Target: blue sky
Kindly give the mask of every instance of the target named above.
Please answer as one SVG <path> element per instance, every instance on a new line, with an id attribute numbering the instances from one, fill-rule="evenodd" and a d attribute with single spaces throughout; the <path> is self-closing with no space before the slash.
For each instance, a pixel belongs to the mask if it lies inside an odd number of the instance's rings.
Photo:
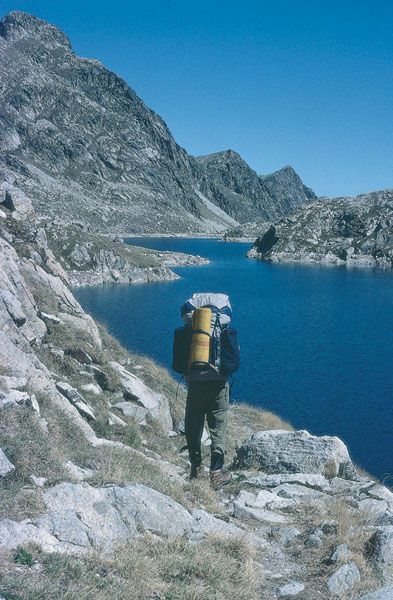
<path id="1" fill-rule="evenodd" d="M 319 195 L 350 195 L 393 186 L 393 2 L 377 0 L 271 0 L 115 0 L 109 1 L 0 0 L 1 15 L 13 10 L 26 10 L 57 25 L 67 33 L 77 54 L 96 58 L 125 78 L 148 105 L 164 118 L 178 142 L 195 156 L 230 148 L 236 150 L 259 173 L 268 173 L 288 164 L 293 165 L 305 182 Z"/>

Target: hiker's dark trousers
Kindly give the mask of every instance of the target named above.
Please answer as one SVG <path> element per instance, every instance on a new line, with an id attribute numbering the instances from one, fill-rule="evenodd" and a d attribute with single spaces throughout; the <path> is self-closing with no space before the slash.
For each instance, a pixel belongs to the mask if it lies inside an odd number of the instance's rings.
<path id="1" fill-rule="evenodd" d="M 201 463 L 201 442 L 205 420 L 206 417 L 211 438 L 211 463 L 210 468 L 213 470 L 221 469 L 224 462 L 227 422 L 228 418 L 229 398 L 229 387 L 227 382 L 223 381 L 210 381 L 206 382 L 189 382 L 186 407 L 185 424 L 185 431 L 190 461 L 192 465 L 199 466 Z"/>

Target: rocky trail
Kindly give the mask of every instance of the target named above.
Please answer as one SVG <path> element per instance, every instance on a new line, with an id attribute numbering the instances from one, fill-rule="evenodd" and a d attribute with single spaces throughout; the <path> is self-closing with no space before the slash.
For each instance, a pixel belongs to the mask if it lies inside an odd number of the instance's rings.
<path id="1" fill-rule="evenodd" d="M 231 406 L 228 459 L 234 480 L 218 494 L 210 490 L 208 477 L 189 482 L 183 428 L 185 390 L 176 391 L 176 382 L 152 361 L 126 351 L 85 313 L 70 291 L 66 272 L 53 256 L 27 196 L 8 189 L 8 200 L 1 203 L 0 384 L 0 593 L 6 598 L 66 598 L 87 597 L 192 598 L 228 598 L 236 593 L 239 598 L 352 598 L 372 600 L 393 597 L 393 492 L 358 472 L 339 438 L 314 436 L 305 431 L 294 431 L 274 415 L 239 405 Z M 142 556 L 151 569 L 163 568 L 150 590 L 152 573 L 139 577 L 142 591 L 132 591 L 118 552 L 124 547 L 128 556 Z M 76 563 L 84 577 L 74 578 L 68 596 L 61 592 L 61 576 L 53 573 L 55 556 L 70 578 Z M 91 569 L 99 574 L 101 588 L 89 580 L 90 595 L 81 596 L 82 579 L 91 577 Z M 209 439 L 205 431 L 204 446 L 207 456 Z M 52 585 L 49 597 L 41 588 Z M 87 567 L 95 556 L 94 567 Z"/>

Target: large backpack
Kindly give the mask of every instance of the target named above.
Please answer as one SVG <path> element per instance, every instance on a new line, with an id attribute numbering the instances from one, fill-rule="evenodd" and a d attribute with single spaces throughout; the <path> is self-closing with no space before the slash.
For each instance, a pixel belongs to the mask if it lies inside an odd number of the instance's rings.
<path id="1" fill-rule="evenodd" d="M 181 308 L 181 315 L 185 324 L 175 330 L 173 348 L 173 369 L 179 373 L 187 376 L 188 381 L 199 381 L 220 380 L 225 381 L 229 375 L 237 370 L 240 364 L 240 352 L 237 340 L 237 331 L 230 326 L 232 315 L 232 311 L 229 299 L 226 294 L 212 293 L 195 293 Z M 198 341 L 209 348 L 203 361 L 193 360 L 197 355 L 195 351 L 195 345 Z M 203 330 L 197 328 L 202 316 L 200 309 L 210 309 L 203 314 L 204 325 Z M 210 324 L 206 324 L 206 317 L 210 313 Z"/>

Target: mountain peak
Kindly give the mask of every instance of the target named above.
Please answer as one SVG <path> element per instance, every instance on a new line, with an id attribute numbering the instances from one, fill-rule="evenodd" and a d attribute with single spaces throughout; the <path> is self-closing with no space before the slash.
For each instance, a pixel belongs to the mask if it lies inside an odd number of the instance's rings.
<path id="1" fill-rule="evenodd" d="M 5 16 L 0 22 L 0 36 L 9 41 L 16 41 L 20 39 L 32 38 L 41 40 L 51 45 L 57 44 L 71 48 L 71 44 L 69 38 L 57 27 L 33 15 L 20 11 L 12 11 Z"/>

